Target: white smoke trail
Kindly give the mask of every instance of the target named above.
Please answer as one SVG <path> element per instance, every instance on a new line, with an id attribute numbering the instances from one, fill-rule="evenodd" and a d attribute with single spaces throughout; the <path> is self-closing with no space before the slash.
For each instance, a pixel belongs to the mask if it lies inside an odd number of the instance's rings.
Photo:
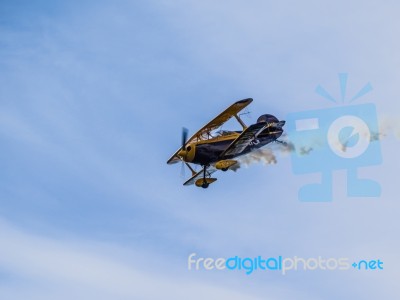
<path id="1" fill-rule="evenodd" d="M 238 158 L 238 162 L 233 166 L 232 165 L 231 170 L 236 171 L 241 167 L 244 166 L 248 167 L 249 165 L 253 163 L 264 162 L 265 165 L 274 164 L 278 163 L 276 157 L 273 152 L 272 149 L 266 148 L 261 148 L 263 149 L 258 149 L 253 151 L 246 155 L 242 156 Z"/>
<path id="2" fill-rule="evenodd" d="M 379 118 L 379 127 L 378 140 L 380 140 L 390 135 L 390 132 L 393 132 L 394 136 L 398 139 L 400 139 L 400 117 L 396 117 L 384 115 Z"/>
<path id="3" fill-rule="evenodd" d="M 400 118 L 396 118 L 385 116 L 380 116 L 378 120 L 378 131 L 374 131 L 370 132 L 368 127 L 362 126 L 356 127 L 354 131 L 358 133 L 360 139 L 366 139 L 372 142 L 380 141 L 389 136 L 392 132 L 396 138 L 400 139 Z M 308 140 L 305 144 L 302 140 L 303 144 L 299 144 L 291 142 L 295 151 L 300 155 L 307 155 L 311 154 L 314 149 L 322 147 L 324 145 L 323 141 L 326 137 L 316 134 L 313 140 Z M 329 140 L 330 144 L 335 146 L 342 151 L 345 152 L 348 147 L 348 144 L 352 136 L 350 135 L 347 140 L 340 140 L 336 138 Z"/>
<path id="4" fill-rule="evenodd" d="M 286 155 L 296 151 L 299 155 L 312 155 L 313 150 L 316 148 L 321 147 L 323 137 L 317 136 L 306 144 L 297 145 L 289 140 L 288 136 L 284 134 L 281 139 L 284 143 L 273 143 L 269 144 L 262 149 L 258 149 L 248 154 L 238 158 L 238 163 L 230 168 L 231 170 L 236 171 L 243 166 L 247 167 L 253 163 L 257 163 L 262 162 L 266 165 L 276 164 L 278 162 L 277 158 L 277 154 Z M 360 128 L 356 128 L 360 134 L 360 138 L 365 138 L 369 136 L 371 142 L 380 141 L 389 136 L 391 131 L 397 139 L 400 139 L 400 118 L 396 118 L 385 116 L 381 116 L 379 119 L 379 132 L 366 132 Z M 341 143 L 342 151 L 346 151 L 347 146 L 345 142 L 343 146 Z"/>

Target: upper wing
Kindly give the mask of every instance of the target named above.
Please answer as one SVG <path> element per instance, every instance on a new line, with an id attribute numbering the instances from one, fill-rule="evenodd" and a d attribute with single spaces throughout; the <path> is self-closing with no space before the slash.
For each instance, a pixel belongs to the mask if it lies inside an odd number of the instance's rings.
<path id="1" fill-rule="evenodd" d="M 250 104 L 253 100 L 251 97 L 246 99 L 240 100 L 236 102 L 226 109 L 216 117 L 204 126 L 192 136 L 187 140 L 186 145 L 192 142 L 209 138 L 209 133 L 214 130 L 218 128 L 243 109 Z M 177 154 L 180 150 L 179 148 L 171 157 L 167 162 L 169 164 L 176 163 L 180 160 Z"/>
<path id="2" fill-rule="evenodd" d="M 260 134 L 263 130 L 271 125 L 267 123 L 257 123 L 250 126 L 239 135 L 228 147 L 220 156 L 221 159 L 235 155 L 239 154 Z"/>

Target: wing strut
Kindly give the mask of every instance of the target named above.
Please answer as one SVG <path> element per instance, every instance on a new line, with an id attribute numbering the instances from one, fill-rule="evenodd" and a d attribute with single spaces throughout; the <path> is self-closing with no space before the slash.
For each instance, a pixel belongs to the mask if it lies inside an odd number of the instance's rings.
<path id="1" fill-rule="evenodd" d="M 234 115 L 234 116 L 238 122 L 239 122 L 243 129 L 244 130 L 248 129 L 247 128 L 246 124 L 243 122 L 237 114 Z"/>

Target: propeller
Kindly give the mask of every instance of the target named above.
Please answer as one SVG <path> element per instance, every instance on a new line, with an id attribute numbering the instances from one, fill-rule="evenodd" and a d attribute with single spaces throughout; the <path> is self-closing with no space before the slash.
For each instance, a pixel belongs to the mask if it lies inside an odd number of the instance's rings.
<path id="1" fill-rule="evenodd" d="M 181 163 L 180 177 L 183 179 L 186 177 L 186 173 L 185 168 L 186 170 L 183 159 Z"/>
<path id="2" fill-rule="evenodd" d="M 184 127 L 182 129 L 182 145 L 181 150 L 185 150 L 185 146 L 187 139 L 188 133 L 188 129 Z"/>
<path id="3" fill-rule="evenodd" d="M 182 142 L 181 151 L 185 151 L 185 147 L 187 139 L 188 133 L 188 129 L 184 127 L 182 127 L 182 133 L 181 138 L 182 136 Z M 180 171 L 181 178 L 185 178 L 185 170 L 184 161 L 183 157 L 180 157 L 181 161 L 182 161 L 181 166 L 181 173 Z"/>

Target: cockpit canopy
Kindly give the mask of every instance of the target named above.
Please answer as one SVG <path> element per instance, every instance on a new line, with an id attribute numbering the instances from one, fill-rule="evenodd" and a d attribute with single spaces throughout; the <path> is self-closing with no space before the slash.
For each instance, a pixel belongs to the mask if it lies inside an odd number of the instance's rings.
<path id="1" fill-rule="evenodd" d="M 220 130 L 214 133 L 216 134 L 214 135 L 219 136 L 224 136 L 231 135 L 237 132 L 233 131 L 225 130 Z"/>

